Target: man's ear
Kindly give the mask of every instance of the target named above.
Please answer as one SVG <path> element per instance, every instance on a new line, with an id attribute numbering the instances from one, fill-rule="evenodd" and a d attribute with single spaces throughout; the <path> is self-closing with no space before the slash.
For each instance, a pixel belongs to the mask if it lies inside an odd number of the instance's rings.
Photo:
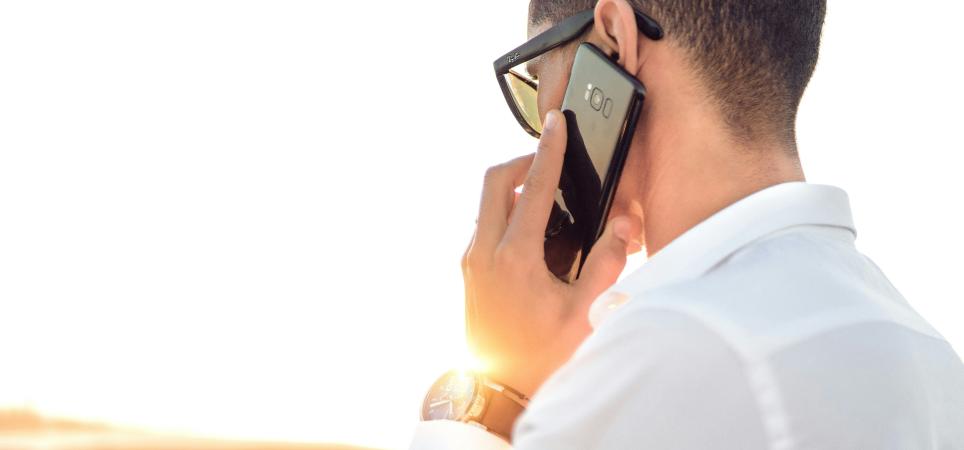
<path id="1" fill-rule="evenodd" d="M 594 11 L 594 24 L 593 33 L 604 45 L 617 52 L 619 56 L 618 63 L 628 72 L 635 75 L 639 72 L 638 41 L 639 34 L 634 10 L 626 0 L 599 0 Z"/>

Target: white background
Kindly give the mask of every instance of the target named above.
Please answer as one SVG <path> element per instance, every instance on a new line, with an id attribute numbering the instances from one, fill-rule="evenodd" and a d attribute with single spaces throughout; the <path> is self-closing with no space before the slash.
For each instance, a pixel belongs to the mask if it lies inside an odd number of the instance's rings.
<path id="1" fill-rule="evenodd" d="M 490 62 L 525 39 L 526 1 L 432 2 L 183 1 L 0 2 L 0 407 L 31 407 L 46 413 L 215 436 L 343 442 L 400 448 L 407 444 L 425 388 L 445 369 L 467 363 L 462 342 L 462 286 L 458 261 L 472 232 L 484 169 L 488 166 L 534 150 L 535 143 L 513 122 L 495 82 Z M 964 350 L 961 178 L 963 70 L 960 3 L 934 0 L 914 2 L 847 0 L 830 4 L 820 65 L 801 108 L 798 140 L 809 181 L 839 185 L 851 193 L 860 249 L 877 262 L 909 300 L 959 351 Z"/>

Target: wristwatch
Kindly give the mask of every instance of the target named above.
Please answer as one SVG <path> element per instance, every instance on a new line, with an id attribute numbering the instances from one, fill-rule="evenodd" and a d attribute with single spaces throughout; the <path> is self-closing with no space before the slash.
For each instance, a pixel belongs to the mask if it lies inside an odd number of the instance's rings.
<path id="1" fill-rule="evenodd" d="M 489 379 L 483 375 L 474 372 L 453 370 L 444 374 L 432 385 L 423 402 L 421 413 L 421 421 L 438 420 L 453 420 L 479 426 L 506 440 L 511 442 L 512 428 L 516 418 L 524 411 L 529 399 L 520 392 Z"/>

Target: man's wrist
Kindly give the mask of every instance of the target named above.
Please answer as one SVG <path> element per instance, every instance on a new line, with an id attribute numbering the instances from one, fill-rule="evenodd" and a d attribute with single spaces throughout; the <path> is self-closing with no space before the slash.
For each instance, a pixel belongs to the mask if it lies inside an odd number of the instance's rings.
<path id="1" fill-rule="evenodd" d="M 528 403 L 528 397 L 518 390 L 478 373 L 471 372 L 451 371 L 439 378 L 428 392 L 423 403 L 422 421 L 439 420 L 451 420 L 476 424 L 510 442 L 515 421 L 525 409 Z"/>

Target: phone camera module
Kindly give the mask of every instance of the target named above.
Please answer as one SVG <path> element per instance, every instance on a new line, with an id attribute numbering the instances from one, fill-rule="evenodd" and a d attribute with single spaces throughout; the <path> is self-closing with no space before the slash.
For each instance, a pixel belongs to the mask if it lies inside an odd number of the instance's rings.
<path id="1" fill-rule="evenodd" d="M 602 108 L 604 101 L 604 92 L 597 87 L 592 90 L 590 98 L 590 104 L 594 110 L 598 111 Z"/>

